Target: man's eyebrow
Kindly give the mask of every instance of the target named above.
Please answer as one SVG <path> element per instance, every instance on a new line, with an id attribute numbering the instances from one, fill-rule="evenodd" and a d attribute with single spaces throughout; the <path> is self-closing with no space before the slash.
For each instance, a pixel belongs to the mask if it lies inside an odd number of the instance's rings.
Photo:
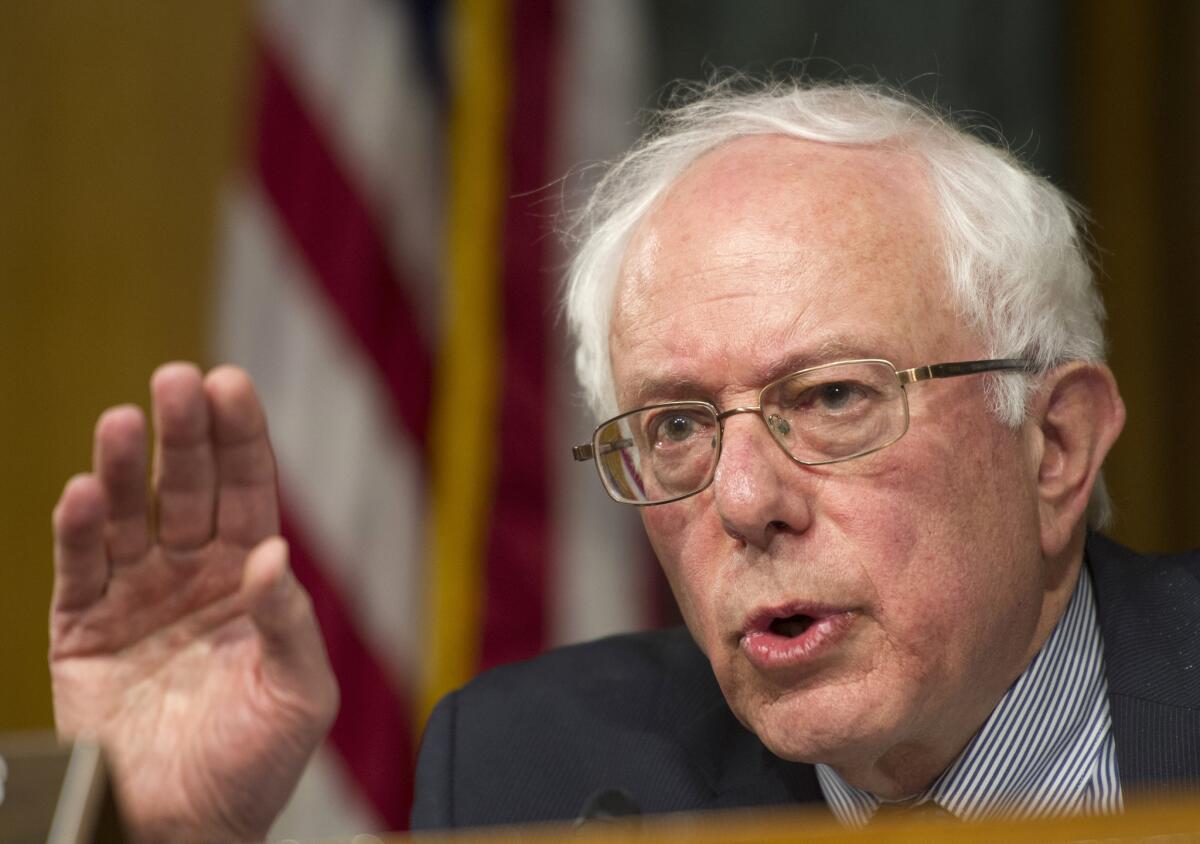
<path id="1" fill-rule="evenodd" d="M 623 409 L 628 410 L 654 403 L 685 398 L 696 399 L 706 399 L 710 388 L 691 378 L 670 376 L 644 376 L 635 380 L 629 393 L 629 407 Z"/>
<path id="2" fill-rule="evenodd" d="M 823 342 L 815 348 L 796 352 L 780 358 L 761 374 L 761 381 L 763 385 L 794 372 L 811 367 L 845 360 L 876 359 L 880 357 L 881 344 L 875 342 L 837 338 L 833 338 Z"/>
<path id="3" fill-rule="evenodd" d="M 760 376 L 756 386 L 763 386 L 778 378 L 806 368 L 836 361 L 879 357 L 879 344 L 838 338 L 825 341 L 814 348 L 794 352 L 776 360 Z M 714 394 L 729 385 L 714 385 L 683 375 L 646 375 L 635 379 L 628 394 L 628 406 L 623 402 L 623 411 L 655 403 L 684 399 L 711 400 Z"/>

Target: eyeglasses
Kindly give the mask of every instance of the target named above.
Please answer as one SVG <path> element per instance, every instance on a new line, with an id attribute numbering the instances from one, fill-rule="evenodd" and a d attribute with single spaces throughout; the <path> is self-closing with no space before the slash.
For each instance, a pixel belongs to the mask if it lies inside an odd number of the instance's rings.
<path id="1" fill-rule="evenodd" d="M 605 421 L 596 428 L 590 442 L 572 448 L 575 461 L 595 460 L 602 484 L 609 495 L 617 502 L 645 506 L 672 502 L 701 492 L 713 481 L 720 455 L 724 421 L 737 413 L 757 413 L 774 439 L 793 461 L 805 465 L 821 465 L 845 461 L 876 452 L 899 440 L 909 428 L 909 414 L 906 385 L 920 381 L 998 371 L 1034 371 L 1034 362 L 1021 359 L 999 359 L 935 364 L 897 371 L 891 362 L 877 358 L 836 362 L 804 369 L 768 383 L 759 393 L 757 405 L 724 410 L 706 401 L 675 401 L 638 408 Z"/>

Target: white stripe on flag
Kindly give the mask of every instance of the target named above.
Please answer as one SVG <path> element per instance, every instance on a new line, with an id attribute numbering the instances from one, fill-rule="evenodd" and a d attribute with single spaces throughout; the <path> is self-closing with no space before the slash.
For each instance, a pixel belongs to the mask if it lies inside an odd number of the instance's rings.
<path id="1" fill-rule="evenodd" d="M 646 542 L 635 510 L 614 503 L 604 493 L 593 465 L 576 463 L 570 459 L 570 446 L 587 440 L 596 421 L 581 404 L 568 350 L 560 347 L 554 379 L 555 400 L 551 462 L 554 472 L 554 541 L 551 643 L 560 644 L 647 627 L 648 587 Z M 637 131 L 632 118 L 645 91 L 644 30 L 638 5 L 627 0 L 579 0 L 561 5 L 564 48 L 560 52 L 556 170 L 563 173 L 583 163 L 614 157 L 627 148 Z"/>
<path id="2" fill-rule="evenodd" d="M 353 832 L 381 831 L 381 822 L 344 772 L 344 763 L 333 749 L 322 745 L 310 762 L 288 804 L 273 826 L 270 840 L 289 839 L 308 841 L 345 836 Z"/>
<path id="3" fill-rule="evenodd" d="M 383 0 L 261 0 L 261 25 L 293 79 L 295 88 L 317 120 L 352 183 L 373 211 L 394 263 L 407 283 L 406 289 L 418 313 L 416 321 L 429 342 L 437 328 L 442 258 L 441 140 L 438 105 L 419 64 L 412 27 L 400 3 Z"/>
<path id="4" fill-rule="evenodd" d="M 385 660 L 402 689 L 409 688 L 422 630 L 421 575 L 425 496 L 416 452 L 402 435 L 387 403 L 385 388 L 375 380 L 371 363 L 360 355 L 355 341 L 345 335 L 280 232 L 261 195 L 248 183 L 232 189 L 227 207 L 225 286 L 217 319 L 217 349 L 226 358 L 249 369 L 267 408 L 284 496 L 330 577 L 357 616 L 372 650 Z"/>

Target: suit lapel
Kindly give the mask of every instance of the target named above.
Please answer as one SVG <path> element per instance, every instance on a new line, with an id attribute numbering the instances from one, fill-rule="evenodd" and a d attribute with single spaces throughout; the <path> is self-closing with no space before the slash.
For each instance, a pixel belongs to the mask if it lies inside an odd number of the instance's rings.
<path id="1" fill-rule="evenodd" d="M 1097 612 L 1102 632 L 1113 729 L 1122 787 L 1126 794 L 1200 785 L 1200 555 L 1141 556 L 1099 535 L 1089 535 L 1086 556 L 1095 589 Z"/>

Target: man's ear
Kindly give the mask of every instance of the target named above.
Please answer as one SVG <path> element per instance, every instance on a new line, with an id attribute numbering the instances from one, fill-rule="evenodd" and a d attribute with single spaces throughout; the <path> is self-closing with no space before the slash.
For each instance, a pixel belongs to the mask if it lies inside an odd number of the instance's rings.
<path id="1" fill-rule="evenodd" d="M 1061 554 L 1084 519 L 1092 490 L 1104 459 L 1124 425 L 1125 409 L 1114 378 L 1107 366 L 1096 362 L 1074 361 L 1055 368 L 1045 375 L 1043 385 L 1030 407 L 1029 421 L 1038 429 L 1042 446 L 1037 475 L 1042 549 L 1047 558 Z"/>

